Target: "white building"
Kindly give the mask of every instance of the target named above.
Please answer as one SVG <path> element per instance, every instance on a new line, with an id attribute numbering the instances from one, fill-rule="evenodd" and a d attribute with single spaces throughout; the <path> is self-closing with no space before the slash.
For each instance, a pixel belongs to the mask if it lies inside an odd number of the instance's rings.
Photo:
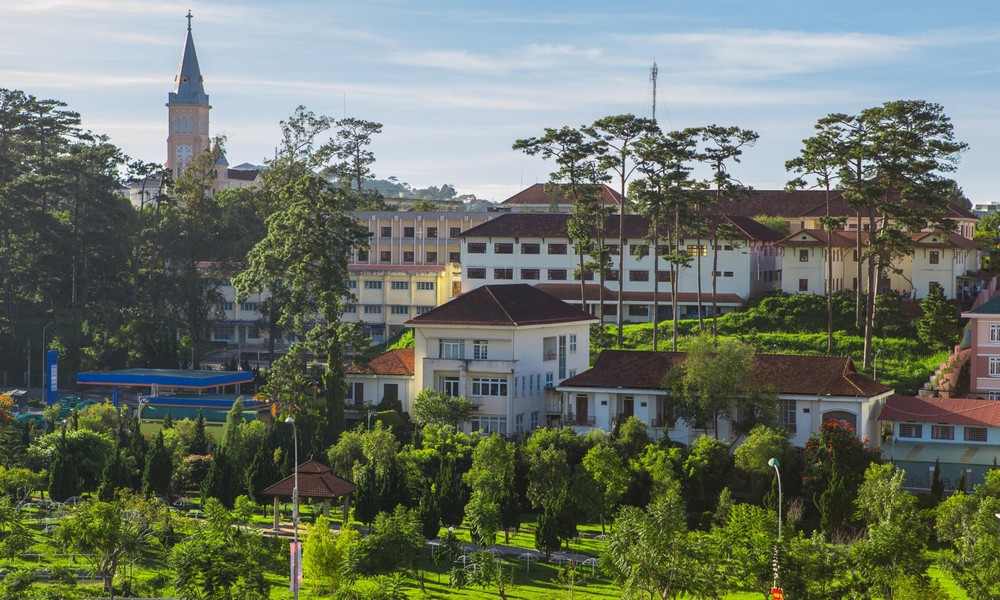
<path id="1" fill-rule="evenodd" d="M 483 285 L 518 283 L 538 285 L 568 302 L 580 303 L 579 258 L 567 233 L 569 215 L 552 213 L 514 214 L 503 215 L 464 232 L 461 256 L 463 276 L 461 289 L 468 291 Z M 745 299 L 780 289 L 781 271 L 780 234 L 747 217 L 722 217 L 736 233 L 733 239 L 721 241 L 714 249 L 708 240 L 687 236 L 678 245 L 692 257 L 691 267 L 681 270 L 678 284 L 679 300 L 691 302 L 681 307 L 682 314 L 697 313 L 696 293 L 698 277 L 694 259 L 701 253 L 702 311 L 711 311 L 713 257 L 718 252 L 717 289 L 720 312 L 735 310 Z M 660 320 L 670 317 L 670 273 L 668 263 L 661 257 L 657 269 L 646 238 L 649 229 L 647 219 L 637 215 L 627 215 L 625 222 L 626 253 L 623 274 L 618 273 L 619 237 L 619 218 L 609 219 L 605 240 L 612 256 L 612 270 L 605 284 L 604 314 L 612 317 L 617 313 L 617 290 L 622 284 L 626 297 L 625 322 L 648 322 L 652 320 L 652 294 L 654 285 L 659 286 Z M 595 300 L 599 286 L 594 275 L 587 273 L 588 301 Z M 671 252 L 664 241 L 659 248 L 660 257 Z"/>
<path id="2" fill-rule="evenodd" d="M 346 379 L 348 387 L 345 403 L 347 409 L 359 412 L 373 409 L 382 402 L 389 403 L 399 401 L 402 405 L 403 412 L 409 412 L 409 402 L 415 394 L 413 390 L 414 368 L 414 352 L 412 348 L 390 350 L 376 357 L 367 363 L 351 363 L 346 370 Z"/>
<path id="3" fill-rule="evenodd" d="M 407 322 L 414 332 L 414 394 L 428 387 L 455 396 L 465 396 L 477 409 L 471 421 L 471 429 L 517 435 L 557 422 L 561 413 L 557 384 L 589 368 L 590 326 L 597 319 L 527 284 L 481 286 Z"/>
<path id="4" fill-rule="evenodd" d="M 684 353 L 639 351 L 604 350 L 592 368 L 564 381 L 558 387 L 562 408 L 561 421 L 582 433 L 595 428 L 610 432 L 617 418 L 633 416 L 647 424 L 656 436 L 667 435 L 671 441 L 689 444 L 706 432 L 672 417 L 670 396 L 662 385 L 663 378 L 684 359 Z M 779 423 L 789 431 L 794 446 L 803 448 L 811 433 L 818 433 L 822 422 L 831 419 L 843 420 L 854 428 L 860 438 L 870 437 L 877 446 L 880 434 L 877 418 L 883 403 L 893 390 L 858 373 L 849 357 L 776 355 L 758 354 L 754 357 L 754 380 L 771 385 L 781 401 Z M 728 422 L 721 422 L 718 438 L 732 442 L 736 441 Z"/>

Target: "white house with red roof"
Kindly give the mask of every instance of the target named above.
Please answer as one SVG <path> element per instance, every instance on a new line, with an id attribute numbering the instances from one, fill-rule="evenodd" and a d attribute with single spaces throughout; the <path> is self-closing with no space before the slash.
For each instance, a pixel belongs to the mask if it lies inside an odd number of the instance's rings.
<path id="1" fill-rule="evenodd" d="M 1000 401 L 979 399 L 897 396 L 889 397 L 877 418 L 891 428 L 893 438 L 882 445 L 882 456 L 907 472 L 907 486 L 918 489 L 930 489 L 935 463 L 939 463 L 941 471 L 939 476 L 947 489 L 954 489 L 963 477 L 966 491 L 971 491 L 974 484 L 982 482 L 987 472 L 995 467 L 1000 453 Z"/>
<path id="2" fill-rule="evenodd" d="M 347 409 L 368 410 L 383 402 L 400 401 L 404 412 L 409 411 L 409 401 L 415 393 L 413 389 L 414 369 L 414 352 L 412 348 L 391 349 L 366 363 L 354 362 L 346 367 L 346 379 L 348 387 L 345 402 Z"/>
<path id="3" fill-rule="evenodd" d="M 666 435 L 673 441 L 688 445 L 707 431 L 672 417 L 670 396 L 663 386 L 663 379 L 684 360 L 684 353 L 643 351 L 604 350 L 592 368 L 564 381 L 557 387 L 562 405 L 562 422 L 582 433 L 593 428 L 610 432 L 618 418 L 634 416 L 648 425 L 656 436 Z M 850 357 L 756 354 L 754 358 L 754 380 L 772 387 L 780 401 L 779 424 L 790 432 L 793 446 L 803 447 L 811 434 L 818 431 L 823 422 L 830 419 L 839 419 L 851 425 L 861 438 L 869 437 L 877 445 L 880 431 L 877 417 L 883 403 L 893 390 L 858 373 Z M 717 437 L 733 442 L 737 441 L 728 423 L 722 421 Z"/>
<path id="4" fill-rule="evenodd" d="M 542 286 L 545 291 L 571 303 L 580 304 L 581 288 L 579 275 L 580 259 L 568 234 L 569 214 L 546 213 L 542 214 L 505 214 L 465 231 L 462 236 L 462 290 L 468 291 L 484 285 L 519 283 Z M 747 217 L 728 216 L 723 219 L 734 233 L 733 239 L 721 240 L 714 249 L 709 241 L 688 235 L 679 241 L 679 247 L 693 258 L 690 267 L 681 269 L 678 278 L 679 311 L 684 317 L 697 316 L 698 271 L 695 260 L 701 255 L 701 306 L 706 315 L 711 312 L 713 259 L 718 254 L 716 302 L 720 313 L 734 311 L 748 298 L 780 289 L 781 255 L 776 243 L 782 235 Z M 612 268 L 604 286 L 604 314 L 613 317 L 617 310 L 617 294 L 620 285 L 624 292 L 624 322 L 649 322 L 653 320 L 653 290 L 657 285 L 660 320 L 671 317 L 671 274 L 667 260 L 654 258 L 648 241 L 649 223 L 643 216 L 627 215 L 625 221 L 626 249 L 619 248 L 619 219 L 608 219 L 605 241 L 612 257 Z M 582 292 L 595 315 L 601 287 L 597 276 L 587 272 Z M 670 252 L 664 237 L 656 253 L 662 257 Z M 623 274 L 618 271 L 618 254 L 625 252 Z"/>
<path id="5" fill-rule="evenodd" d="M 470 423 L 471 429 L 517 435 L 558 422 L 562 411 L 555 386 L 589 368 L 590 326 L 598 319 L 528 284 L 482 286 L 466 293 L 405 323 L 414 330 L 414 395 L 427 387 L 455 396 L 465 396 L 476 408 Z"/>

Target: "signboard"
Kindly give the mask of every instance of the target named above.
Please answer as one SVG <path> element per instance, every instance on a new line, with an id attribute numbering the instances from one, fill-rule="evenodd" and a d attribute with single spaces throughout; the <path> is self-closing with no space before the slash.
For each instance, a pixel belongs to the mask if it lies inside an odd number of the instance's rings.
<path id="1" fill-rule="evenodd" d="M 772 600 L 784 600 L 783 589 L 779 587 L 771 587 Z"/>
<path id="2" fill-rule="evenodd" d="M 55 404 L 58 400 L 58 350 L 48 350 L 46 353 L 46 363 L 44 389 L 45 399 L 47 405 Z"/>

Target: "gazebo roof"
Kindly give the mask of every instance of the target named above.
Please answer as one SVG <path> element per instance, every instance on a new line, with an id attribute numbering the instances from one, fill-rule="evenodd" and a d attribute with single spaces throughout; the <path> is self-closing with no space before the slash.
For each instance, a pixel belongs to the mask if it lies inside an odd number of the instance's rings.
<path id="1" fill-rule="evenodd" d="M 299 498 L 332 499 L 352 493 L 356 490 L 356 485 L 333 474 L 328 466 L 322 464 L 315 460 L 310 459 L 298 466 Z M 291 497 L 294 486 L 294 473 L 264 490 L 260 493 L 265 496 L 278 497 Z"/>

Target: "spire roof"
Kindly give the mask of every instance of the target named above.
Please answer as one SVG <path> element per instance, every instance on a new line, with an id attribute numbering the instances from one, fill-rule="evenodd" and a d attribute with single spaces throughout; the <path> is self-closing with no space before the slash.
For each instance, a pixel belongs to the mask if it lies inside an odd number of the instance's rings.
<path id="1" fill-rule="evenodd" d="M 189 12 L 187 16 L 188 26 L 185 46 L 182 55 L 173 90 L 168 96 L 168 102 L 172 104 L 209 104 L 209 98 L 204 89 L 203 80 L 196 53 L 191 28 L 191 20 L 194 16 Z"/>

